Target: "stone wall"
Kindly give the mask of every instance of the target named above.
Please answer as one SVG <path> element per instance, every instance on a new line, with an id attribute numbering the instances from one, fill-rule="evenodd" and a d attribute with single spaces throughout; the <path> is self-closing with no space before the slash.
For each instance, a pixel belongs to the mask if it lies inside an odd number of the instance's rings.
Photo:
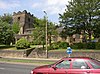
<path id="1" fill-rule="evenodd" d="M 96 51 L 73 51 L 71 55 L 71 57 L 89 57 L 97 59 L 100 59 L 100 51 L 98 50 L 94 50 Z M 67 55 L 66 50 L 64 51 L 65 50 L 61 51 L 49 51 L 48 54 L 48 58 L 52 58 L 56 59 L 54 58 L 59 59 L 63 57 L 68 57 L 68 53 Z M 32 55 L 29 55 L 29 58 L 46 58 L 45 51 L 46 50 L 42 50 L 38 49 L 39 50 L 32 50 L 34 51 L 30 54 Z"/>
<path id="2" fill-rule="evenodd" d="M 100 51 L 73 51 L 71 55 L 69 56 L 74 57 L 89 57 L 93 58 L 98 59 L 100 60 Z M 57 58 L 68 57 L 68 53 L 67 55 L 66 51 L 50 51 L 48 55 L 50 59 L 51 58 L 54 57 L 52 58 Z"/>
<path id="3" fill-rule="evenodd" d="M 24 57 L 25 53 L 23 50 L 18 51 L 20 50 L 0 50 L 0 57 Z"/>
<path id="4" fill-rule="evenodd" d="M 15 50 L 17 51 L 13 50 L 0 50 L 0 57 L 18 57 L 21 58 L 19 57 L 33 58 L 46 58 L 45 51 L 46 50 L 36 49 L 32 48 L 34 49 L 20 50 Z M 100 60 L 100 50 L 96 50 L 94 51 L 73 51 L 71 55 L 71 57 L 89 57 L 93 58 L 98 59 Z M 48 54 L 48 58 L 59 59 L 63 57 L 68 57 L 68 53 L 67 55 L 66 50 L 64 51 L 65 50 L 61 51 L 49 51 Z"/>
<path id="5" fill-rule="evenodd" d="M 0 57 L 15 57 L 20 58 L 27 57 L 31 52 L 34 48 L 28 48 L 30 49 L 22 50 L 0 50 Z"/>

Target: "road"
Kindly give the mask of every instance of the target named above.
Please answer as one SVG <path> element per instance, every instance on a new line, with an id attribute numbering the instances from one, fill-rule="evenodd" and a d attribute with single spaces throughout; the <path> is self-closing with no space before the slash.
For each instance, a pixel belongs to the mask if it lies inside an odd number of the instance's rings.
<path id="1" fill-rule="evenodd" d="M 30 74 L 31 70 L 37 66 L 34 65 L 28 65 L 16 64 L 12 64 L 4 63 L 0 63 L 0 74 Z"/>

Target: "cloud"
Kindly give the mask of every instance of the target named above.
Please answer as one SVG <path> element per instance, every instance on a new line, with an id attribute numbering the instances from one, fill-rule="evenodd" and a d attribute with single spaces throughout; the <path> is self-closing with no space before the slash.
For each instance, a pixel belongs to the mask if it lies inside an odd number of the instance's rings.
<path id="1" fill-rule="evenodd" d="M 32 8 L 36 8 L 40 6 L 42 4 L 38 3 L 33 3 L 32 6 Z"/>
<path id="2" fill-rule="evenodd" d="M 67 4 L 69 3 L 67 2 L 71 0 L 55 0 L 56 1 L 52 0 L 47 0 L 46 5 L 47 3 L 48 8 L 46 8 L 47 12 L 49 9 L 50 13 L 50 14 L 54 14 L 63 13 L 65 9 L 66 4 Z"/>
<path id="3" fill-rule="evenodd" d="M 13 1 L 9 2 L 1 0 L 0 3 L 0 9 L 11 9 L 16 7 L 20 7 L 20 5 L 18 1 Z"/>
<path id="4" fill-rule="evenodd" d="M 52 0 L 47 0 L 47 4 L 49 5 L 53 5 L 60 6 L 64 5 L 68 3 L 68 0 L 54 0 L 56 1 Z"/>
<path id="5" fill-rule="evenodd" d="M 37 8 L 38 9 L 39 8 L 40 10 L 40 7 L 43 12 L 45 10 L 48 14 L 52 15 L 60 13 L 63 13 L 65 9 L 66 4 L 67 4 L 69 3 L 67 2 L 71 0 L 40 0 L 41 1 L 36 3 L 35 1 L 32 5 L 33 8 Z"/>

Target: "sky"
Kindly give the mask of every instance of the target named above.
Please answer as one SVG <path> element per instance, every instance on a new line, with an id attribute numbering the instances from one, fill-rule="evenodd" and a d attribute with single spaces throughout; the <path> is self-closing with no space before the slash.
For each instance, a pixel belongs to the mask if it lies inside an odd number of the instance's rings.
<path id="1" fill-rule="evenodd" d="M 35 16 L 39 18 L 43 18 L 45 15 L 46 14 L 42 11 L 46 11 L 49 22 L 50 21 L 57 23 L 59 22 L 59 13 L 62 14 L 65 10 L 66 6 L 70 0 L 0 0 L 0 15 L 3 15 L 5 13 L 13 14 L 13 12 L 15 12 L 27 10 L 27 12 L 29 12 Z"/>

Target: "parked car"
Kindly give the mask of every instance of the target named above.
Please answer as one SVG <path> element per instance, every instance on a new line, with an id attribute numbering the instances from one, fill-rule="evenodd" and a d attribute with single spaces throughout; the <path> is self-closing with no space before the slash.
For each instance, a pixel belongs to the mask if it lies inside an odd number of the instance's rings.
<path id="1" fill-rule="evenodd" d="M 31 73 L 32 74 L 100 74 L 100 61 L 98 61 L 94 59 L 86 57 L 78 57 L 72 58 L 73 57 L 69 58 L 63 58 L 55 63 L 51 65 L 47 65 L 38 67 L 32 70 Z"/>

